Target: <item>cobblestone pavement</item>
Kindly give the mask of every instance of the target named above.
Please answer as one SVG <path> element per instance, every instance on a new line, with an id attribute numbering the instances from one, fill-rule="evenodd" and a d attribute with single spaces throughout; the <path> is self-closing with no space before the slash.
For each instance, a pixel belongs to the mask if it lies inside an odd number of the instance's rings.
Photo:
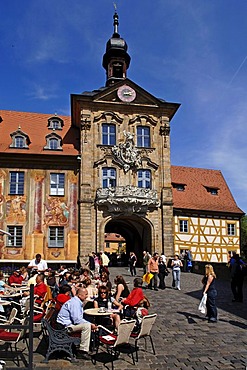
<path id="1" fill-rule="evenodd" d="M 213 324 L 207 322 L 202 314 L 198 310 L 198 306 L 201 295 L 201 275 L 190 273 L 182 273 L 181 280 L 181 292 L 171 288 L 171 274 L 166 278 L 167 288 L 163 291 L 154 291 L 146 290 L 145 293 L 151 301 L 150 313 L 158 313 L 156 325 L 152 332 L 156 351 L 156 355 L 142 351 L 142 344 L 140 342 L 139 361 L 135 366 L 127 355 L 120 355 L 119 359 L 114 362 L 114 369 L 119 370 L 131 369 L 142 370 L 148 369 L 171 370 L 185 369 L 189 370 L 247 369 L 247 281 L 244 285 L 244 303 L 238 303 L 232 302 L 232 296 L 229 281 L 217 280 L 218 295 L 217 299 L 218 313 L 218 322 Z M 34 366 L 35 370 L 51 369 L 56 370 L 64 368 L 68 370 L 76 370 L 82 366 L 88 369 L 104 369 L 103 363 L 97 362 L 95 366 L 89 361 L 80 360 L 72 365 L 67 359 L 51 359 L 48 365 L 41 362 L 44 357 L 39 352 L 38 339 L 35 339 L 34 348 Z M 131 289 L 133 279 L 126 268 L 111 268 L 111 281 L 116 274 L 122 274 L 129 283 Z M 142 272 L 140 268 L 138 272 L 140 277 Z M 107 366 L 112 367 L 109 362 Z"/>

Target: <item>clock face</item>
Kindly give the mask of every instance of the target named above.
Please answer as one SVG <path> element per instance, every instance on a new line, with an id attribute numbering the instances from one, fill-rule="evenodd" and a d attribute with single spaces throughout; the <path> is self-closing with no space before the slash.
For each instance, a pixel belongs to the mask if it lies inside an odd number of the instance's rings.
<path id="1" fill-rule="evenodd" d="M 120 100 L 124 102 L 132 102 L 136 97 L 136 93 L 134 89 L 127 85 L 123 85 L 118 89 L 117 94 Z"/>

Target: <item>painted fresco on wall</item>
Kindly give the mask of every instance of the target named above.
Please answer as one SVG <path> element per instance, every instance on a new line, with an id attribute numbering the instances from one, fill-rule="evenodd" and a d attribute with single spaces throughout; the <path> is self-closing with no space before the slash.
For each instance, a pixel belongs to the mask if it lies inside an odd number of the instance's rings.
<path id="1" fill-rule="evenodd" d="M 24 223 L 26 220 L 26 196 L 22 196 L 16 195 L 18 196 L 8 196 L 6 200 L 6 222 L 9 223 Z"/>
<path id="2" fill-rule="evenodd" d="M 5 171 L 0 170 L 0 221 L 3 218 L 4 214 L 3 208 L 4 204 L 4 181 L 6 177 L 6 175 Z"/>
<path id="3" fill-rule="evenodd" d="M 45 208 L 44 219 L 44 225 L 54 225 L 65 226 L 68 224 L 69 214 L 69 209 L 64 200 L 56 197 L 47 196 L 47 200 L 44 204 Z"/>

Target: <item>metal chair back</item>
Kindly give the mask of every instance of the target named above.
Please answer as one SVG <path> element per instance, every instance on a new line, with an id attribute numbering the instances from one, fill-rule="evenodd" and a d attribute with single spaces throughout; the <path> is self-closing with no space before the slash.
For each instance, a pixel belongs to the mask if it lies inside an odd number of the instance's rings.
<path id="1" fill-rule="evenodd" d="M 136 321 L 135 320 L 131 320 L 125 321 L 124 320 L 120 322 L 118 329 L 117 338 L 115 342 L 113 347 L 120 346 L 118 345 L 130 343 L 129 342 L 130 336 L 132 331 L 133 331 Z"/>

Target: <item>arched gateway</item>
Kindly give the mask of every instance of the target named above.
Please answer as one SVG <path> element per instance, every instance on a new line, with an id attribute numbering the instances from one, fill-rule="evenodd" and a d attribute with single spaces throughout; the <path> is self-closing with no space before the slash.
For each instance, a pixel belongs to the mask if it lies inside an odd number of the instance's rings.
<path id="1" fill-rule="evenodd" d="M 146 219 L 141 217 L 137 217 L 135 214 L 130 217 L 125 216 L 113 218 L 106 222 L 105 227 L 105 233 L 114 233 L 119 234 L 124 237 L 126 244 L 126 251 L 127 257 L 132 250 L 136 254 L 139 265 L 142 261 L 142 254 L 143 250 L 152 251 L 152 245 L 154 245 L 154 234 L 153 225 Z"/>

